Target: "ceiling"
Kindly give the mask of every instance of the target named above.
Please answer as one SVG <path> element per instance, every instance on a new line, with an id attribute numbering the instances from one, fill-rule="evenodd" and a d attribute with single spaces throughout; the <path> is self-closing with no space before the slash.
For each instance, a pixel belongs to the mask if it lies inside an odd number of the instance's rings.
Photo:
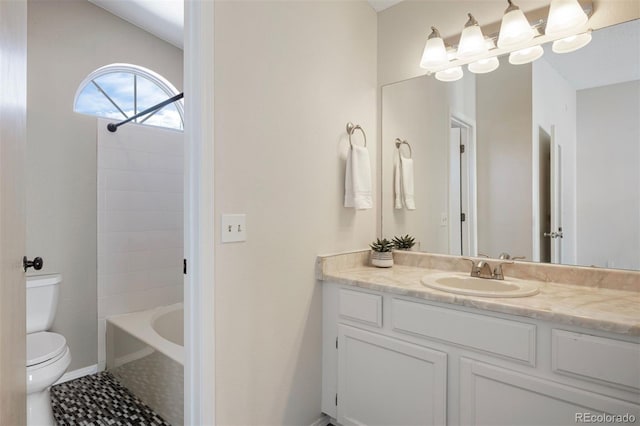
<path id="1" fill-rule="evenodd" d="M 545 46 L 545 54 L 543 58 L 577 90 L 585 89 L 636 80 L 640 80 L 640 19 L 600 29 L 593 33 L 593 38 L 590 44 L 583 48 L 570 54 L 557 54 L 550 52 L 550 44 Z"/>
<path id="2" fill-rule="evenodd" d="M 122 1 L 104 0 L 88 0 L 92 3 L 164 40 L 179 48 L 183 48 L 183 31 L 184 11 L 183 0 L 126 0 Z M 369 3 L 378 13 L 404 0 L 368 0 Z"/>

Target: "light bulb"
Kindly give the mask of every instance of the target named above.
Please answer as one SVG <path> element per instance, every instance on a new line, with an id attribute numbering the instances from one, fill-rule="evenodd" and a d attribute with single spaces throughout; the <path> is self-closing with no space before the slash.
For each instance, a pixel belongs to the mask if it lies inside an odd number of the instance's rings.
<path id="1" fill-rule="evenodd" d="M 440 71 L 435 74 L 435 78 L 440 81 L 447 82 L 451 82 L 459 80 L 463 77 L 463 72 L 461 67 L 457 66 Z"/>
<path id="2" fill-rule="evenodd" d="M 495 56 L 490 58 L 482 59 L 472 63 L 468 65 L 468 69 L 472 72 L 478 74 L 482 74 L 491 72 L 498 68 L 500 64 L 498 59 Z"/>
<path id="3" fill-rule="evenodd" d="M 572 52 L 581 48 L 589 44 L 592 39 L 591 30 L 585 33 L 572 36 L 558 40 L 554 41 L 552 45 L 552 49 L 554 53 L 567 53 Z"/>
<path id="4" fill-rule="evenodd" d="M 427 40 L 420 64 L 421 67 L 428 70 L 433 70 L 445 65 L 449 62 L 443 40 L 435 27 L 431 27 L 432 31 Z"/>
<path id="5" fill-rule="evenodd" d="M 546 35 L 557 35 L 568 32 L 577 30 L 588 22 L 588 18 L 586 14 L 579 4 L 577 0 L 553 0 L 551 3 L 546 25 L 545 32 Z"/>
<path id="6" fill-rule="evenodd" d="M 538 45 L 515 51 L 509 54 L 509 63 L 515 65 L 519 65 L 529 63 L 534 61 L 539 58 L 544 54 L 544 49 Z"/>
<path id="7" fill-rule="evenodd" d="M 524 14 L 519 8 L 519 7 L 513 4 L 511 0 L 508 0 L 509 6 L 506 10 L 502 20 L 497 44 L 499 48 L 506 49 L 512 48 L 518 45 L 532 40 L 535 35 L 535 31 L 533 30 Z"/>
<path id="8" fill-rule="evenodd" d="M 461 35 L 460 41 L 457 52 L 457 58 L 462 59 L 468 59 L 482 54 L 487 51 L 487 46 L 480 27 L 474 17 L 469 13 L 469 18 Z"/>

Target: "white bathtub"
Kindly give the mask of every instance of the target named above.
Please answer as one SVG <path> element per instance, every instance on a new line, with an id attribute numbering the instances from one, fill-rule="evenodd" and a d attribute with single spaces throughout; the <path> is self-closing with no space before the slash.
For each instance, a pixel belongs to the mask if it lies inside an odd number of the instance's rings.
<path id="1" fill-rule="evenodd" d="M 144 311 L 107 318 L 107 369 L 126 387 L 167 421 L 176 426 L 183 424 L 183 376 L 184 353 L 183 322 L 183 305 L 181 303 Z"/>

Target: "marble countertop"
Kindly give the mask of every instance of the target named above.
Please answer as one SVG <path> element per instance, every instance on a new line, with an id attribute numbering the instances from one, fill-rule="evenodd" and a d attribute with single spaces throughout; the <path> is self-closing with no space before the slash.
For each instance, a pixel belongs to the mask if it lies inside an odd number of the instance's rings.
<path id="1" fill-rule="evenodd" d="M 318 279 L 388 293 L 502 313 L 521 316 L 632 336 L 640 336 L 640 291 L 551 282 L 535 281 L 539 286 L 540 292 L 533 296 L 514 298 L 496 298 L 460 295 L 434 289 L 427 287 L 421 283 L 421 278 L 428 273 L 445 272 L 450 268 L 434 269 L 400 264 L 396 264 L 391 268 L 379 268 L 366 266 L 365 252 L 350 253 L 347 258 L 332 256 L 318 258 Z"/>

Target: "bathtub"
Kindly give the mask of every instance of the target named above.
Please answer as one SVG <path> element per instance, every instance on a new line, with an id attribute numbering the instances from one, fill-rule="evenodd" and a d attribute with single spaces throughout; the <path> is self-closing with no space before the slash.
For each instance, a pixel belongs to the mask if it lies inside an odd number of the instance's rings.
<path id="1" fill-rule="evenodd" d="M 183 382 L 184 372 L 183 305 L 180 303 L 144 311 L 107 318 L 106 367 L 118 380 L 141 400 L 174 426 L 183 425 L 184 410 L 183 406 L 184 394 Z"/>

